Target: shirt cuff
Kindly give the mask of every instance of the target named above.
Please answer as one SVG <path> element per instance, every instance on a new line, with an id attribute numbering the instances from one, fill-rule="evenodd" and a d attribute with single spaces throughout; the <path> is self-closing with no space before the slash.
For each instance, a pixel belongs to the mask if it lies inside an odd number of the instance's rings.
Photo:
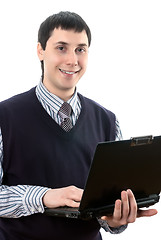
<path id="1" fill-rule="evenodd" d="M 37 213 L 42 213 L 44 212 L 44 208 L 43 204 L 42 199 L 44 195 L 49 189 L 49 188 L 37 186 L 30 186 L 28 189 L 28 190 L 24 196 L 23 201 L 25 209 L 28 214 L 26 215 L 29 215 Z"/>
<path id="2" fill-rule="evenodd" d="M 100 225 L 106 232 L 110 232 L 112 234 L 119 234 L 123 232 L 127 227 L 127 225 L 123 225 L 117 228 L 114 228 L 110 227 L 106 221 L 101 219 L 98 219 L 98 221 Z"/>

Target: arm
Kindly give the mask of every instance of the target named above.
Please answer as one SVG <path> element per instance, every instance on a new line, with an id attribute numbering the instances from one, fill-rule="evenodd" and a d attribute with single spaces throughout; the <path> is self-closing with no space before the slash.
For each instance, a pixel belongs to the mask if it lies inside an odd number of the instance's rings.
<path id="1" fill-rule="evenodd" d="M 44 211 L 44 207 L 42 203 L 42 197 L 44 194 L 48 189 L 42 187 L 23 185 L 13 186 L 9 186 L 1 185 L 0 188 L 0 217 L 13 218 L 17 218 L 23 216 L 27 216 L 36 213 L 43 213 Z"/>
<path id="2" fill-rule="evenodd" d="M 0 217 L 17 218 L 23 216 L 27 216 L 33 214 L 33 213 L 42 212 L 44 211 L 44 209 L 42 201 L 42 197 L 48 190 L 49 189 L 37 186 L 20 185 L 16 186 L 8 186 L 2 185 L 3 173 L 2 165 L 3 159 L 3 144 L 1 130 L 0 128 Z"/>
<path id="3" fill-rule="evenodd" d="M 3 164 L 3 144 L 1 130 L 0 128 L 0 217 L 13 218 L 17 218 L 23 216 L 27 216 L 36 213 L 44 213 L 44 206 L 50 207 L 65 206 L 65 205 L 73 207 L 78 207 L 82 194 L 83 190 L 77 188 L 73 186 L 65 187 L 67 188 L 53 189 L 45 188 L 45 187 L 25 185 L 10 186 L 2 185 L 3 173 L 2 162 Z"/>

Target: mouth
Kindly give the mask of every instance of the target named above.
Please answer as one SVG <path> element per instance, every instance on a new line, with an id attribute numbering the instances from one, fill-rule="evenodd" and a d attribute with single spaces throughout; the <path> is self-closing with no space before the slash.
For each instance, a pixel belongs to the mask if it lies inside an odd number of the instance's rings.
<path id="1" fill-rule="evenodd" d="M 75 71 L 67 71 L 59 68 L 60 72 L 65 73 L 63 74 L 73 75 L 79 72 L 81 70 Z"/>

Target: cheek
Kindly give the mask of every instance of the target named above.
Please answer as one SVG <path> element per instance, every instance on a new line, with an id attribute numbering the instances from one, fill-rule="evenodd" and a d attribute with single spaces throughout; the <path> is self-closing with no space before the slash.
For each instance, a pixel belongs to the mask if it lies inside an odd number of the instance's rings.
<path id="1" fill-rule="evenodd" d="M 82 68 L 86 70 L 88 61 L 88 58 L 86 57 L 79 59 L 79 63 Z"/>
<path id="2" fill-rule="evenodd" d="M 88 60 L 86 58 L 84 62 L 83 60 L 82 66 L 84 73 L 86 71 L 87 67 Z"/>
<path id="3" fill-rule="evenodd" d="M 44 67 L 46 67 L 46 69 L 50 70 L 54 70 L 58 65 L 59 67 L 60 61 L 55 57 L 51 56 L 52 57 L 48 57 L 46 60 L 45 62 L 44 60 Z"/>

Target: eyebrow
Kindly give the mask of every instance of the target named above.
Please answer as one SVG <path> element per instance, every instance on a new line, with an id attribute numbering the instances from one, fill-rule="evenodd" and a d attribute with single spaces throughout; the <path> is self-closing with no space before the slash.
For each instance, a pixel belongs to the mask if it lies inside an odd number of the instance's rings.
<path id="1" fill-rule="evenodd" d="M 55 45 L 61 44 L 62 45 L 69 45 L 69 43 L 61 41 L 57 42 L 56 41 Z M 83 47 L 87 47 L 89 46 L 85 43 L 81 43 L 79 44 L 78 45 L 78 46 Z"/>

